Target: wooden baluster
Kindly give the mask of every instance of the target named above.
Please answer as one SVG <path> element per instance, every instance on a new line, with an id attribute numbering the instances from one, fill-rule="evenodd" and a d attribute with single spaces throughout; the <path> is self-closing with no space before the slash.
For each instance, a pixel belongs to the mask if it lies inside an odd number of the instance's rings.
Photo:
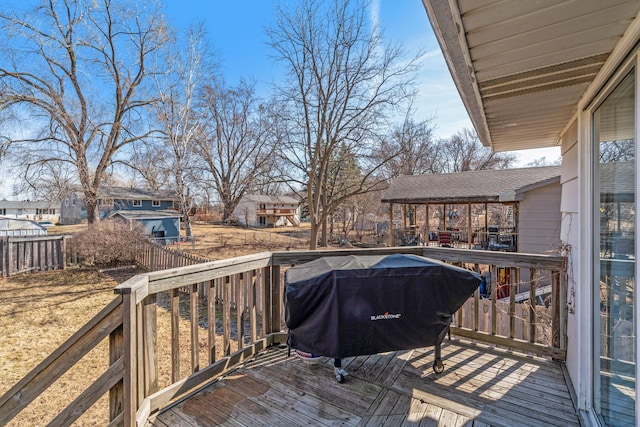
<path id="1" fill-rule="evenodd" d="M 192 372 L 196 372 L 200 370 L 199 357 L 199 318 L 198 283 L 190 285 L 190 308 L 191 330 L 191 360 Z"/>
<path id="2" fill-rule="evenodd" d="M 124 403 L 124 384 L 122 378 L 109 390 L 109 420 L 112 421 L 114 420 L 123 413 Z M 116 361 L 124 355 L 124 339 L 123 326 L 121 325 L 109 335 L 109 366 L 113 365 Z"/>
<path id="3" fill-rule="evenodd" d="M 158 388 L 158 375 L 157 334 L 157 299 L 156 294 L 152 294 L 143 300 L 143 350 L 144 372 L 144 397 L 156 392 Z"/>
<path id="4" fill-rule="evenodd" d="M 257 287 L 258 279 L 256 270 L 252 270 L 251 273 L 249 287 L 249 311 L 250 321 L 249 319 L 251 338 L 251 342 L 257 342 L 257 303 L 256 299 L 257 293 Z"/>
<path id="5" fill-rule="evenodd" d="M 243 339 L 244 341 L 243 332 L 243 320 L 244 304 L 243 300 L 244 278 L 247 274 L 236 274 L 234 278 L 236 294 L 236 327 L 237 349 L 240 350 L 243 346 Z"/>
<path id="6" fill-rule="evenodd" d="M 534 343 L 536 342 L 536 323 L 537 319 L 536 312 L 536 289 L 537 283 L 536 272 L 535 268 L 530 268 L 530 276 L 529 305 L 530 303 L 529 312 L 529 342 Z"/>
<path id="7" fill-rule="evenodd" d="M 272 307 L 271 311 L 272 319 L 271 324 L 272 328 L 272 332 L 277 332 L 281 330 L 282 317 L 281 316 L 282 311 L 281 310 L 282 305 L 281 290 L 282 281 L 281 278 L 281 269 L 279 265 L 272 267 L 272 284 L 271 291 L 272 297 L 271 301 Z"/>
<path id="8" fill-rule="evenodd" d="M 498 267 L 495 265 L 491 265 L 490 269 L 491 271 L 491 281 L 490 286 L 491 292 L 490 296 L 491 300 L 491 335 L 497 335 L 497 311 L 498 275 Z"/>
<path id="9" fill-rule="evenodd" d="M 271 291 L 272 283 L 272 267 L 265 267 L 262 274 L 263 284 L 263 314 L 262 318 L 263 322 L 263 337 L 273 332 L 272 317 L 272 295 Z"/>
<path id="10" fill-rule="evenodd" d="M 230 304 L 231 294 L 231 279 L 229 276 L 225 276 L 223 286 L 223 346 L 224 356 L 228 356 L 231 352 L 230 339 L 231 337 L 230 332 L 231 302 Z"/>
<path id="11" fill-rule="evenodd" d="M 180 307 L 179 302 L 180 294 L 179 289 L 175 288 L 170 291 L 170 296 L 171 300 L 170 304 L 171 310 L 171 349 L 172 371 L 171 377 L 173 383 L 177 382 L 180 378 L 180 333 L 179 329 L 180 321 L 180 315 L 179 311 Z"/>
<path id="12" fill-rule="evenodd" d="M 509 337 L 513 339 L 515 336 L 515 323 L 516 319 L 515 312 L 516 308 L 515 304 L 515 297 L 517 292 L 517 288 L 513 286 L 510 287 L 509 304 Z M 520 282 L 520 268 L 514 268 L 511 275 L 512 279 L 511 281 L 517 284 L 521 283 Z"/>
<path id="13" fill-rule="evenodd" d="M 216 360 L 216 332 L 215 334 L 216 325 L 215 288 L 215 284 L 216 280 L 211 280 L 208 282 L 207 301 L 207 313 L 208 335 L 209 364 L 213 364 Z"/>

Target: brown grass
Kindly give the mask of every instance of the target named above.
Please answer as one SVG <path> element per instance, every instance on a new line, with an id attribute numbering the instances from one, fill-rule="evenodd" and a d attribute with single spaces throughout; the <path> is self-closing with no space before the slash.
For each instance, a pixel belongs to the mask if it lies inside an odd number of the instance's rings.
<path id="1" fill-rule="evenodd" d="M 74 269 L 67 271 L 60 271 L 18 276 L 7 279 L 0 279 L 0 294 L 3 302 L 0 306 L 0 379 L 0 394 L 3 394 L 97 313 L 114 298 L 113 288 L 117 283 L 113 278 L 87 269 Z M 101 343 L 99 347 L 83 358 L 77 366 L 55 383 L 47 394 L 43 395 L 17 417 L 11 425 L 41 425 L 57 414 L 58 405 L 67 398 L 79 394 L 89 383 L 93 373 L 106 369 L 108 349 L 106 343 Z M 81 425 L 101 425 L 93 410 L 86 414 L 89 419 Z"/>
<path id="2" fill-rule="evenodd" d="M 304 224 L 300 227 L 288 227 L 257 229 L 244 228 L 220 225 L 201 222 L 196 222 L 193 226 L 193 242 L 185 242 L 180 245 L 180 249 L 192 253 L 212 259 L 221 259 L 265 251 L 297 249 L 309 249 L 309 231 L 308 224 Z"/>
<path id="3" fill-rule="evenodd" d="M 0 391 L 1 396 L 95 315 L 115 297 L 113 288 L 136 272 L 126 271 L 111 276 L 89 268 L 74 268 L 63 271 L 45 272 L 0 279 Z M 199 223 L 194 226 L 195 242 L 181 245 L 181 249 L 214 259 L 226 258 L 269 250 L 303 249 L 309 246 L 304 229 L 285 228 L 266 230 L 253 230 Z M 47 423 L 85 389 L 108 367 L 108 340 L 104 340 L 92 351 L 14 419 L 9 426 L 42 425 Z M 170 313 L 168 309 L 167 294 L 158 297 L 158 362 L 160 369 L 160 387 L 170 384 Z M 182 295 L 181 300 L 180 344 L 181 350 L 181 378 L 192 372 L 190 350 L 190 321 L 188 311 L 188 296 Z M 77 421 L 76 425 L 105 425 L 108 421 L 106 395 Z M 200 366 L 208 364 L 206 328 L 199 327 L 199 344 Z M 85 225 L 75 226 L 56 226 L 49 229 L 50 234 L 68 234 L 84 229 Z M 216 359 L 222 358 L 222 344 L 218 338 L 216 346 Z M 239 345 L 233 341 L 231 350 L 235 351 Z"/>

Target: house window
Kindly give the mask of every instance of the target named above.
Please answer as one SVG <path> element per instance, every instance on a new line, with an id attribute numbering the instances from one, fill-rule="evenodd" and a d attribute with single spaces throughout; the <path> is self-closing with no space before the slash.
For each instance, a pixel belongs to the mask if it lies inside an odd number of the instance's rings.
<path id="1" fill-rule="evenodd" d="M 142 200 L 134 200 L 132 205 L 134 206 L 132 207 L 142 207 Z"/>
<path id="2" fill-rule="evenodd" d="M 593 203 L 594 231 L 593 296 L 594 305 L 593 350 L 593 402 L 595 411 L 603 425 L 619 425 L 621 413 L 627 416 L 623 422 L 627 425 L 636 425 L 635 412 L 636 383 L 625 379 L 634 377 L 636 370 L 636 344 L 634 331 L 638 329 L 634 303 L 636 260 L 635 255 L 637 219 L 635 213 L 637 209 L 635 115 L 635 72 L 630 72 L 593 112 L 593 178 L 594 184 Z"/>
<path id="3" fill-rule="evenodd" d="M 0 208 L 0 215 L 6 215 L 6 209 L 4 208 Z"/>
<path id="4" fill-rule="evenodd" d="M 153 200 L 152 202 L 152 206 L 155 207 L 159 207 L 161 206 L 161 202 L 158 200 Z"/>

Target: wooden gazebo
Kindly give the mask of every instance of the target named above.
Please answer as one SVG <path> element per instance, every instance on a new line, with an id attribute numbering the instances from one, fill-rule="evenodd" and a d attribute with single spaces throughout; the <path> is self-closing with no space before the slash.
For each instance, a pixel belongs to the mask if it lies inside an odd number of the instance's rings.
<path id="1" fill-rule="evenodd" d="M 457 173 L 402 176 L 395 178 L 382 196 L 382 203 L 390 203 L 389 214 L 390 224 L 394 224 L 395 205 L 402 205 L 402 232 L 390 230 L 390 245 L 405 244 L 415 244 L 449 246 L 468 248 L 542 253 L 558 247 L 560 243 L 560 180 L 561 170 L 558 166 L 513 169 L 469 171 Z M 424 206 L 424 215 L 418 215 L 418 206 Z M 394 236 L 402 235 L 402 241 L 394 240 Z"/>

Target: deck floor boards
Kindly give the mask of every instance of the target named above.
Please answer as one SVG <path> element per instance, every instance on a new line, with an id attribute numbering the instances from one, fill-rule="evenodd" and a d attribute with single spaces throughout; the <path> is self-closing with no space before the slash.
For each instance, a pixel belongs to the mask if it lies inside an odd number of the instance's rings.
<path id="1" fill-rule="evenodd" d="M 288 357 L 285 348 L 270 349 L 191 396 L 161 411 L 151 422 L 154 427 L 223 425 L 236 427 L 264 425 L 293 426 L 307 425 L 330 426 L 463 426 L 467 427 L 510 426 L 580 426 L 560 364 L 554 362 L 455 339 L 443 343 L 441 351 L 446 370 L 440 375 L 433 373 L 433 347 L 342 359 L 343 366 L 348 372 L 345 382 L 340 384 L 334 379 L 332 358 L 316 364 L 307 363 L 294 356 Z"/>

